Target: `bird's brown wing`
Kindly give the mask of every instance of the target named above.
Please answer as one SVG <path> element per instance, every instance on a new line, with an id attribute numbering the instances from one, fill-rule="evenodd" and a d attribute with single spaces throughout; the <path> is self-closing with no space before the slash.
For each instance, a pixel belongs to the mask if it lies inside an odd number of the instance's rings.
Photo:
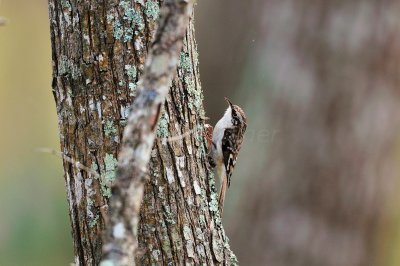
<path id="1" fill-rule="evenodd" d="M 236 139 L 237 135 L 237 129 L 233 128 L 229 129 L 225 129 L 224 136 L 222 140 L 222 149 L 225 168 L 227 176 L 227 182 L 229 188 L 231 181 L 231 176 L 233 172 L 237 157 L 238 153 L 238 145 L 240 145 Z"/>

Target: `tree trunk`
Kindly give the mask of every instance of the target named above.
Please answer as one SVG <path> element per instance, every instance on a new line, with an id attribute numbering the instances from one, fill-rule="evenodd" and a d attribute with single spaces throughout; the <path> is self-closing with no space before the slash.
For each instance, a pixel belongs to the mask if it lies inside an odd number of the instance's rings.
<path id="1" fill-rule="evenodd" d="M 263 98 L 261 91 L 269 90 L 263 101 L 270 108 L 269 112 L 272 123 L 261 118 L 253 124 L 264 125 L 272 132 L 277 132 L 270 147 L 257 144 L 252 153 L 268 150 L 269 161 L 263 170 L 254 172 L 250 163 L 248 175 L 264 176 L 252 182 L 242 203 L 242 220 L 236 224 L 237 234 L 232 237 L 234 243 L 250 243 L 237 252 L 246 265 L 303 266 L 352 266 L 383 265 L 381 258 L 390 254 L 390 249 L 382 250 L 382 225 L 386 226 L 392 217 L 386 204 L 393 198 L 391 193 L 397 184 L 394 150 L 399 131 L 399 113 L 400 95 L 399 91 L 400 21 L 398 14 L 400 7 L 398 1 L 347 1 L 269 0 L 264 2 L 263 38 L 258 41 L 251 67 L 262 66 L 270 71 L 262 76 L 263 82 L 251 82 L 259 86 L 260 94 L 253 85 L 253 94 Z M 246 226 L 249 231 L 239 231 Z"/>
<path id="2" fill-rule="evenodd" d="M 110 186 L 115 180 L 116 159 L 120 146 L 121 135 L 135 94 L 136 84 L 142 71 L 147 51 L 150 46 L 159 14 L 160 1 L 129 1 L 49 0 L 53 59 L 53 91 L 58 111 L 62 153 L 82 165 L 91 167 L 91 171 L 84 170 L 84 167 L 64 161 L 64 167 L 74 246 L 76 265 L 96 265 L 101 261 L 102 245 L 102 235 L 108 215 L 107 204 L 111 193 Z M 193 19 L 191 20 L 185 39 L 178 69 L 165 104 L 165 108 L 158 125 L 156 142 L 151 157 L 149 180 L 146 185 L 142 204 L 139 228 L 139 245 L 142 251 L 137 257 L 137 263 L 145 265 L 174 265 L 191 264 L 224 265 L 236 263 L 236 259 L 229 247 L 219 216 L 214 179 L 206 164 L 206 145 L 202 132 L 204 125 L 203 97 L 199 78 L 197 49 L 194 37 Z"/>

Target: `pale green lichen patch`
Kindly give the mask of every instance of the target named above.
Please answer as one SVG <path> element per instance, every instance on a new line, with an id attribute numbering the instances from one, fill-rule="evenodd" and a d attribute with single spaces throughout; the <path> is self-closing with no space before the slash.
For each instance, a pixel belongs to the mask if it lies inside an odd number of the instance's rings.
<path id="1" fill-rule="evenodd" d="M 79 78 L 82 74 L 77 64 L 75 64 L 73 60 L 64 55 L 62 55 L 58 62 L 58 74 L 62 76 L 65 75 L 65 76 L 69 76 L 73 79 L 75 80 Z"/>
<path id="2" fill-rule="evenodd" d="M 165 112 L 163 112 L 158 122 L 158 124 L 156 132 L 158 137 L 161 138 L 167 138 L 169 135 L 169 131 L 168 127 L 169 121 L 169 117 L 167 113 Z"/>
<path id="3" fill-rule="evenodd" d="M 111 154 L 106 154 L 104 160 L 105 170 L 103 171 L 102 176 L 103 177 L 101 181 L 103 196 L 108 197 L 112 196 L 111 195 L 111 191 L 110 184 L 112 184 L 115 180 L 116 173 L 115 172 L 117 165 L 117 159 Z"/>
<path id="4" fill-rule="evenodd" d="M 125 11 L 123 19 L 129 23 L 131 23 L 131 27 L 132 29 L 136 27 L 139 31 L 142 31 L 144 28 L 143 18 L 141 14 L 134 9 L 132 8 L 126 8 Z"/>
<path id="5" fill-rule="evenodd" d="M 125 65 L 125 70 L 127 75 L 130 80 L 134 80 L 136 79 L 137 71 L 135 66 L 129 65 Z"/>
<path id="6" fill-rule="evenodd" d="M 114 126 L 113 121 L 107 120 L 104 125 L 104 132 L 105 136 L 110 137 L 111 137 L 115 136 L 117 132 L 117 128 Z"/>
<path id="7" fill-rule="evenodd" d="M 202 88 L 196 88 L 196 85 L 192 77 L 188 75 L 189 76 L 185 76 L 184 81 L 186 89 L 189 95 L 191 96 L 188 103 L 188 107 L 193 111 L 195 110 L 199 112 L 200 117 L 204 117 L 205 115 L 202 103 L 203 103 L 203 95 L 201 89 Z"/>
<path id="8" fill-rule="evenodd" d="M 111 23 L 114 19 L 114 14 L 110 13 L 109 15 L 108 13 L 106 17 L 107 23 Z"/>
<path id="9" fill-rule="evenodd" d="M 160 12 L 159 6 L 157 2 L 153 1 L 147 1 L 145 5 L 145 12 L 146 16 L 154 20 L 157 20 L 159 16 Z"/>
<path id="10" fill-rule="evenodd" d="M 184 52 L 181 52 L 180 57 L 180 63 L 179 65 L 181 70 L 184 77 L 183 79 L 184 81 L 185 87 L 188 93 L 191 97 L 189 99 L 188 106 L 190 110 L 194 111 L 196 110 L 200 112 L 200 116 L 204 117 L 205 113 L 203 107 L 203 95 L 200 86 L 196 81 L 192 73 L 195 66 L 193 65 L 192 58 L 190 55 Z M 197 58 L 194 58 L 196 64 Z M 198 55 L 196 54 L 193 56 L 195 57 Z"/>
<path id="11" fill-rule="evenodd" d="M 131 41 L 133 37 L 133 29 L 129 28 L 126 28 L 125 31 L 124 38 L 123 40 L 125 43 Z"/>
<path id="12" fill-rule="evenodd" d="M 137 15 L 136 11 L 132 8 L 124 7 L 125 11 L 123 19 L 129 21 L 129 22 L 135 20 L 135 19 Z M 121 3 L 123 3 L 122 1 Z"/>
<path id="13" fill-rule="evenodd" d="M 135 96 L 136 94 L 136 90 L 137 86 L 135 80 L 136 82 L 137 71 L 136 67 L 131 65 L 125 65 L 125 71 L 129 81 L 128 85 L 130 92 L 130 96 Z"/>
<path id="14" fill-rule="evenodd" d="M 195 68 L 198 67 L 199 63 L 199 55 L 197 49 L 194 49 L 193 54 L 194 62 L 194 66 Z"/>
<path id="15" fill-rule="evenodd" d="M 129 8 L 129 2 L 125 0 L 124 0 L 120 2 L 119 5 L 121 8 L 125 9 L 125 10 Z"/>
<path id="16" fill-rule="evenodd" d="M 97 224 L 99 219 L 99 215 L 96 215 L 89 223 L 89 227 L 92 228 Z"/>
<path id="17" fill-rule="evenodd" d="M 212 171 L 208 171 L 209 181 L 209 186 L 211 193 L 210 197 L 210 201 L 208 202 L 208 206 L 209 210 L 213 213 L 213 216 L 216 226 L 221 227 L 222 223 L 220 214 L 219 210 L 218 197 L 216 191 L 215 185 L 214 172 Z"/>
<path id="18" fill-rule="evenodd" d="M 116 40 L 121 40 L 123 36 L 123 42 L 128 42 L 132 40 L 134 31 L 133 30 L 132 28 L 124 28 L 120 21 L 116 20 L 113 23 L 113 35 Z"/>
<path id="19" fill-rule="evenodd" d="M 218 210 L 218 202 L 217 197 L 215 193 L 212 193 L 210 197 L 211 201 L 210 199 L 209 206 L 209 210 L 212 212 L 217 212 Z"/>
<path id="20" fill-rule="evenodd" d="M 107 18 L 108 23 L 113 22 L 113 34 L 115 39 L 120 40 L 122 39 L 123 42 L 128 42 L 132 40 L 134 36 L 134 31 L 135 27 L 138 31 L 142 31 L 144 28 L 144 20 L 140 12 L 136 11 L 135 9 L 130 6 L 131 5 L 129 1 L 121 1 L 119 5 L 122 9 L 123 15 L 122 21 L 118 20 L 112 15 L 108 15 Z"/>
<path id="21" fill-rule="evenodd" d="M 130 82 L 129 82 L 128 86 L 130 91 L 129 94 L 131 96 L 136 96 L 137 87 L 136 83 Z"/>
<path id="22" fill-rule="evenodd" d="M 61 0 L 61 4 L 62 8 L 72 9 L 70 8 L 72 8 L 70 2 L 66 0 Z"/>
<path id="23" fill-rule="evenodd" d="M 111 189 L 107 184 L 106 186 L 103 182 L 102 187 L 102 195 L 105 197 L 110 198 L 112 194 Z"/>
<path id="24" fill-rule="evenodd" d="M 173 218 L 173 214 L 171 212 L 170 207 L 166 204 L 164 204 L 165 211 L 164 213 L 165 217 L 165 221 L 169 224 L 172 225 L 176 224 L 175 220 Z"/>
<path id="25" fill-rule="evenodd" d="M 206 225 L 206 219 L 204 215 L 202 213 L 199 218 L 200 225 L 202 225 L 202 226 Z"/>
<path id="26" fill-rule="evenodd" d="M 192 72 L 192 63 L 190 58 L 186 53 L 182 52 L 181 51 L 180 58 L 180 67 L 186 72 Z"/>
<path id="27" fill-rule="evenodd" d="M 106 181 L 114 181 L 115 179 L 115 171 L 117 164 L 117 159 L 111 154 L 106 154 L 105 157 L 104 161 L 105 163 L 105 177 Z"/>
<path id="28" fill-rule="evenodd" d="M 211 194 L 210 196 L 210 200 L 208 204 L 209 206 L 210 211 L 216 212 L 218 209 L 218 203 L 216 190 L 215 186 L 215 182 L 213 170 L 208 172 L 209 176 L 209 182 Z"/>
<path id="29" fill-rule="evenodd" d="M 187 89 L 190 95 L 194 97 L 194 103 L 195 107 L 199 107 L 201 103 L 199 100 L 203 100 L 200 98 L 202 97 L 201 92 L 201 91 L 196 89 L 195 83 L 191 77 L 187 76 L 186 76 L 184 80 L 186 85 L 187 85 Z"/>
<path id="30" fill-rule="evenodd" d="M 124 33 L 124 31 L 121 24 L 118 20 L 114 20 L 116 21 L 113 21 L 113 35 L 116 40 L 120 40 L 122 37 Z"/>

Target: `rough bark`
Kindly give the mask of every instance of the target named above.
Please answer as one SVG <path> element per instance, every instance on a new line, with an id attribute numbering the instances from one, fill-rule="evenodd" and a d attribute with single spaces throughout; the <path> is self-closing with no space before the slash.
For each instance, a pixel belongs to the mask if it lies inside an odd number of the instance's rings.
<path id="1" fill-rule="evenodd" d="M 159 13 L 160 1 L 64 1 L 49 0 L 53 59 L 53 89 L 59 120 L 62 153 L 99 173 L 100 178 L 65 161 L 64 166 L 75 254 L 75 264 L 80 265 L 97 265 L 101 259 L 102 235 L 107 217 L 107 206 L 111 192 L 110 185 L 115 182 L 115 171 L 122 133 L 127 119 L 129 107 L 136 93 L 136 83 L 143 69 L 147 50 L 151 43 Z M 219 218 L 213 177 L 207 168 L 205 142 L 201 132 L 204 125 L 204 114 L 198 68 L 197 50 L 194 38 L 193 20 L 191 19 L 185 38 L 178 68 L 165 104 L 165 109 L 158 124 L 156 143 L 152 153 L 148 182 L 145 188 L 139 226 L 139 243 L 142 253 L 136 260 L 141 264 L 172 265 L 191 264 L 233 264 L 237 261 L 230 249 Z"/>
<path id="2" fill-rule="evenodd" d="M 118 163 L 115 183 L 112 187 L 112 195 L 109 201 L 110 218 L 106 224 L 106 232 L 104 240 L 103 255 L 104 259 L 102 264 L 123 265 L 129 266 L 134 264 L 138 246 L 137 235 L 140 208 L 143 196 L 144 184 L 144 179 L 148 171 L 148 166 L 155 137 L 155 133 L 162 106 L 165 100 L 179 61 L 183 40 L 193 6 L 191 2 L 176 0 L 165 0 L 162 8 L 157 30 L 146 59 L 145 67 L 138 83 L 137 93 L 130 112 L 123 134 L 121 149 L 118 156 Z"/>
<path id="3" fill-rule="evenodd" d="M 264 75 L 259 90 L 271 89 L 264 100 L 270 108 L 269 112 L 272 123 L 267 123 L 266 119 L 260 119 L 254 124 L 266 124 L 269 130 L 278 132 L 269 148 L 258 145 L 253 151 L 268 150 L 269 161 L 264 169 L 249 174 L 263 177 L 252 182 L 242 203 L 242 217 L 247 217 L 236 225 L 238 229 L 251 225 L 246 232 L 238 230 L 233 242 L 247 241 L 247 246 L 237 252 L 246 265 L 272 265 L 276 266 L 299 265 L 353 266 L 384 265 L 380 259 L 390 250 L 380 250 L 383 225 L 389 221 L 391 216 L 387 204 L 397 183 L 394 151 L 399 133 L 399 113 L 400 95 L 399 90 L 400 22 L 398 14 L 400 7 L 398 1 L 325 1 L 289 0 L 279 1 L 269 0 L 264 3 L 265 18 L 262 29 L 263 39 L 259 39 L 253 64 L 269 70 L 268 75 Z M 255 91 L 252 95 L 262 95 Z"/>

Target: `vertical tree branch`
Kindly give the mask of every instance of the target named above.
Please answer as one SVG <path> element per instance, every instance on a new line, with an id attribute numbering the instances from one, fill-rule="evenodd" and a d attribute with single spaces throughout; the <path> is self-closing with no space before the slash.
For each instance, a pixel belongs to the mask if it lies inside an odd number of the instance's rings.
<path id="1" fill-rule="evenodd" d="M 139 88 L 138 96 L 133 103 L 126 127 L 124 131 L 121 149 L 119 156 L 116 182 L 112 189 L 112 196 L 110 200 L 110 221 L 108 225 L 105 239 L 104 252 L 105 259 L 111 261 L 117 265 L 133 265 L 135 253 L 137 246 L 137 232 L 140 207 L 143 193 L 144 179 L 155 137 L 155 130 L 160 114 L 161 106 L 165 99 L 172 81 L 172 77 L 175 72 L 179 59 L 183 39 L 192 9 L 192 1 L 178 0 L 167 0 L 164 4 L 157 32 L 146 62 L 143 74 L 138 84 Z"/>

